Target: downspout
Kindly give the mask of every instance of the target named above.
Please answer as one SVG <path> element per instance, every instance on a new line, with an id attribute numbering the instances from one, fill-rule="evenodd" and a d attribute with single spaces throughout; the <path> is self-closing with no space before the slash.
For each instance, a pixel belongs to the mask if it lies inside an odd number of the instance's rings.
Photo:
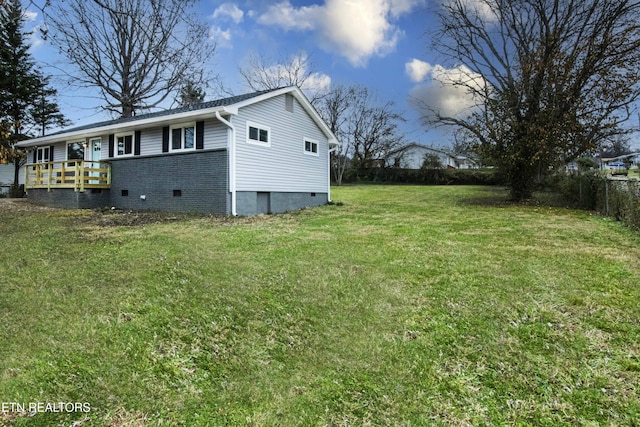
<path id="1" fill-rule="evenodd" d="M 215 111 L 215 115 L 218 120 L 229 128 L 231 135 L 228 139 L 228 145 L 227 147 L 229 159 L 229 190 L 231 194 L 231 212 L 232 216 L 237 216 L 236 201 L 236 151 L 236 129 L 234 125 L 222 117 L 219 111 Z"/>
<path id="2" fill-rule="evenodd" d="M 331 153 L 335 152 L 337 150 L 338 146 L 337 145 L 328 150 L 328 187 L 327 192 L 328 202 L 331 202 Z"/>

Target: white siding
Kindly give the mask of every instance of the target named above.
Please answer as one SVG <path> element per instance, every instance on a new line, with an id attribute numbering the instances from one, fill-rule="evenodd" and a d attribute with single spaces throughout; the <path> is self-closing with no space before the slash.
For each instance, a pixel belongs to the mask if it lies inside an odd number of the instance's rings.
<path id="1" fill-rule="evenodd" d="M 67 142 L 59 143 L 53 145 L 54 148 L 52 161 L 63 161 L 67 160 Z M 82 139 L 75 139 L 68 142 L 73 142 L 82 141 Z M 31 159 L 30 157 L 29 162 L 33 162 L 33 154 L 31 154 Z"/>
<path id="2" fill-rule="evenodd" d="M 238 191 L 283 192 L 328 192 L 328 139 L 296 99 L 293 113 L 285 110 L 285 94 L 240 109 L 238 117 L 233 117 L 232 121 L 236 128 L 236 171 Z M 270 128 L 270 147 L 247 143 L 246 126 L 247 121 Z M 318 156 L 304 154 L 304 137 L 318 141 Z"/>
<path id="3" fill-rule="evenodd" d="M 14 179 L 14 165 L 11 163 L 7 164 L 0 164 L 0 193 L 6 192 L 13 183 Z M 19 184 L 24 184 L 24 168 L 22 168 L 19 175 Z"/>
<path id="4" fill-rule="evenodd" d="M 227 148 L 227 128 L 215 119 L 205 120 L 204 133 L 204 150 L 224 148 Z M 169 153 L 162 153 L 162 146 L 163 126 L 141 130 L 140 153 L 141 156 L 157 155 L 163 154 L 168 155 Z M 103 159 L 108 158 L 108 135 L 105 135 L 102 140 L 103 145 L 102 147 Z M 170 127 L 170 124 L 165 125 Z"/>
<path id="5" fill-rule="evenodd" d="M 211 120 L 209 121 L 205 121 L 204 140 L 204 149 L 212 149 L 227 148 L 227 127 L 221 123 L 216 120 Z"/>
<path id="6" fill-rule="evenodd" d="M 141 131 L 140 144 L 140 155 L 145 155 L 162 154 L 162 127 L 157 127 L 159 128 L 144 129 Z M 108 137 L 106 140 L 107 155 L 108 157 Z"/>

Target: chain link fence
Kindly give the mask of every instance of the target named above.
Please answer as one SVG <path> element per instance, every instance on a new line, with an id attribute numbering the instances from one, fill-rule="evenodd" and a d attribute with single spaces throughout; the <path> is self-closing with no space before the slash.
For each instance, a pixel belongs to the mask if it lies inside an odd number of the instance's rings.
<path id="1" fill-rule="evenodd" d="M 632 178 L 620 178 L 605 176 L 596 171 L 569 176 L 559 182 L 560 191 L 567 199 L 572 201 L 582 208 L 596 211 L 603 215 L 608 216 L 625 223 L 633 229 L 640 232 L 640 180 Z"/>

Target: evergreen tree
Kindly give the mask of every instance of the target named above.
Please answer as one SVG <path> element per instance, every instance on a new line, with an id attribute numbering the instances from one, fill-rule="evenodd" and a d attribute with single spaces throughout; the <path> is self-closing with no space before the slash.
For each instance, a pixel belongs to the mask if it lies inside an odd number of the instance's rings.
<path id="1" fill-rule="evenodd" d="M 23 150 L 16 148 L 15 144 L 30 137 L 30 131 L 34 125 L 45 122 L 45 126 L 53 124 L 62 124 L 57 106 L 48 99 L 54 94 L 50 89 L 46 89 L 49 83 L 36 68 L 35 62 L 28 51 L 29 47 L 25 40 L 28 33 L 23 32 L 25 17 L 23 8 L 20 0 L 10 0 L 0 3 L 0 122 L 3 130 L 0 134 L 0 155 L 5 163 L 13 163 L 15 169 L 12 195 L 19 195 L 19 177 L 20 169 L 26 162 L 26 154 Z M 45 108 L 41 108 L 43 104 L 43 97 Z"/>
<path id="2" fill-rule="evenodd" d="M 30 110 L 34 124 L 38 130 L 40 136 L 44 136 L 51 127 L 64 127 L 71 124 L 60 111 L 58 104 L 54 101 L 57 96 L 57 90 L 50 86 L 50 76 L 41 76 L 41 84 L 36 95 L 36 101 Z"/>
<path id="3" fill-rule="evenodd" d="M 193 105 L 198 104 L 203 102 L 206 94 L 202 88 L 198 86 L 195 82 L 188 80 L 180 89 L 179 96 L 177 100 L 180 107 L 187 107 Z"/>

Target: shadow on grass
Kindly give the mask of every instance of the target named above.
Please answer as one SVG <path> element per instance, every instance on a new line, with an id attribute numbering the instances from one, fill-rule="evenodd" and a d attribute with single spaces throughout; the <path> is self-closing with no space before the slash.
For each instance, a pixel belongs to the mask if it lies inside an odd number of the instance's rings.
<path id="1" fill-rule="evenodd" d="M 535 192 L 532 198 L 520 201 L 515 201 L 511 199 L 508 188 L 504 187 L 487 187 L 481 190 L 481 195 L 476 197 L 460 198 L 457 203 L 462 206 L 508 207 L 517 206 L 545 207 L 560 208 L 575 209 L 578 207 L 569 201 L 560 194 L 556 192 L 546 190 Z"/>

